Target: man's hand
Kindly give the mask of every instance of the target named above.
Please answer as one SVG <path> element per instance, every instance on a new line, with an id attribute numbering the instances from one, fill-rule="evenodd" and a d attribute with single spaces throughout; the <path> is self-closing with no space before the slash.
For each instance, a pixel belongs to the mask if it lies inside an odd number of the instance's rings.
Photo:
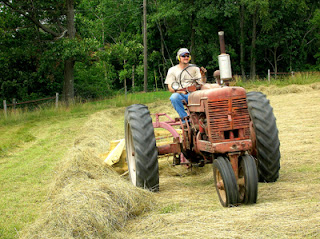
<path id="1" fill-rule="evenodd" d="M 187 91 L 179 90 L 177 91 L 176 92 L 176 93 L 185 94 L 189 93 Z"/>
<path id="2" fill-rule="evenodd" d="M 168 84 L 168 88 L 171 93 L 175 93 L 176 92 L 171 86 L 171 84 Z"/>
<path id="3" fill-rule="evenodd" d="M 207 79 L 206 74 L 207 70 L 203 67 L 201 67 L 200 70 L 201 78 L 201 82 L 206 83 Z"/>

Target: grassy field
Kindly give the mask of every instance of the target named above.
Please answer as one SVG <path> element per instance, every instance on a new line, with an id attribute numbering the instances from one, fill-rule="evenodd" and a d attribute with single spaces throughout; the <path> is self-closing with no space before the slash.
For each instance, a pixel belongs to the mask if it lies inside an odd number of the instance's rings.
<path id="1" fill-rule="evenodd" d="M 46 199 L 50 182 L 51 182 L 57 166 L 61 161 L 68 149 L 72 147 L 75 135 L 78 134 L 79 127 L 85 123 L 87 116 L 79 114 L 72 117 L 50 117 L 46 119 L 37 120 L 36 118 L 25 123 L 21 122 L 13 125 L 5 125 L 0 127 L 0 140 L 1 144 L 0 159 L 0 179 L 1 183 L 0 188 L 1 195 L 0 202 L 0 238 L 14 238 L 23 226 L 33 221 L 39 215 L 41 205 Z"/>
<path id="2" fill-rule="evenodd" d="M 279 182 L 271 184 L 260 184 L 257 205 L 225 209 L 221 207 L 212 182 L 212 174 L 210 164 L 203 169 L 190 171 L 183 168 L 170 166 L 170 159 L 164 158 L 160 159 L 160 192 L 151 196 L 153 207 L 128 217 L 112 234 L 114 238 L 245 238 L 316 238 L 320 237 L 320 166 L 319 161 L 320 133 L 320 89 L 319 84 L 305 86 L 273 87 L 259 86 L 259 90 L 264 91 L 268 96 L 274 109 L 280 134 L 282 159 Z M 55 210 L 51 203 L 52 190 L 57 184 L 56 177 L 61 173 L 60 166 L 66 161 L 66 156 L 71 149 L 82 147 L 85 138 L 85 146 L 98 150 L 95 155 L 107 151 L 109 140 L 123 138 L 123 108 L 104 109 L 110 106 L 111 102 L 94 102 L 83 106 L 78 106 L 71 109 L 49 110 L 45 112 L 19 113 L 7 120 L 0 120 L 0 194 L 0 238 L 13 238 L 26 235 L 33 235 L 28 232 L 29 225 L 34 223 L 51 209 Z M 148 104 L 152 112 L 174 112 L 168 101 L 160 101 L 167 96 L 165 92 L 163 96 L 147 96 L 144 104 L 158 99 L 158 102 Z M 113 102 L 114 106 L 121 106 L 139 101 L 139 99 L 128 96 L 127 100 Z"/>

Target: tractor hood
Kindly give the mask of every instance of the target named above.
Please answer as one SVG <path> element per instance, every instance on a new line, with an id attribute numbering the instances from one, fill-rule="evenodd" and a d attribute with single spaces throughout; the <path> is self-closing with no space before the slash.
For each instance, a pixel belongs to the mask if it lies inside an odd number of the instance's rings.
<path id="1" fill-rule="evenodd" d="M 246 98 L 246 92 L 244 88 L 240 87 L 223 87 L 221 88 L 216 88 L 196 91 L 191 93 L 188 98 L 188 105 L 191 112 L 203 112 L 204 110 L 205 101 L 216 101 L 227 100 L 233 98 Z"/>

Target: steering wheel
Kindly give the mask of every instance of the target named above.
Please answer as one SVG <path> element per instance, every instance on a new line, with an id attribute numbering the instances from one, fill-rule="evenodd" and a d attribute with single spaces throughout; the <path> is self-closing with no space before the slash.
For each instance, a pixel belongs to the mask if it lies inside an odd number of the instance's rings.
<path id="1" fill-rule="evenodd" d="M 180 87 L 183 88 L 181 81 L 181 78 L 184 71 L 185 71 L 192 77 L 190 73 L 189 73 L 187 69 L 191 67 L 198 67 L 194 64 L 191 64 L 189 65 L 181 71 L 180 75 L 179 76 L 179 81 L 177 82 L 178 81 L 173 82 L 171 86 L 174 90 L 178 90 Z M 192 85 L 194 84 L 199 82 L 196 82 L 202 78 L 192 78 L 185 81 L 187 82 L 191 82 L 191 86 Z"/>

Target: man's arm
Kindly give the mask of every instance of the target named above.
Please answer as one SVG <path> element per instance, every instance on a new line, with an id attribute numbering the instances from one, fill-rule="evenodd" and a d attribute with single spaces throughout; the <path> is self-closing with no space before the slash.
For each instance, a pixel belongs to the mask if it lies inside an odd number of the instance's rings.
<path id="1" fill-rule="evenodd" d="M 176 78 L 173 72 L 175 68 L 173 67 L 171 67 L 168 71 L 167 78 L 166 76 L 165 84 L 169 85 L 168 86 L 168 90 L 172 93 L 177 93 L 188 94 L 186 93 L 188 92 L 179 90 L 175 91 L 172 87 L 172 83 L 176 81 Z"/>
<path id="2" fill-rule="evenodd" d="M 171 84 L 168 84 L 168 88 L 171 93 L 178 93 L 187 94 L 188 92 L 187 91 L 183 91 L 179 90 L 175 91 L 171 86 Z"/>
<path id="3" fill-rule="evenodd" d="M 174 93 L 175 91 L 171 86 L 171 84 L 168 84 L 168 88 L 171 93 Z"/>

